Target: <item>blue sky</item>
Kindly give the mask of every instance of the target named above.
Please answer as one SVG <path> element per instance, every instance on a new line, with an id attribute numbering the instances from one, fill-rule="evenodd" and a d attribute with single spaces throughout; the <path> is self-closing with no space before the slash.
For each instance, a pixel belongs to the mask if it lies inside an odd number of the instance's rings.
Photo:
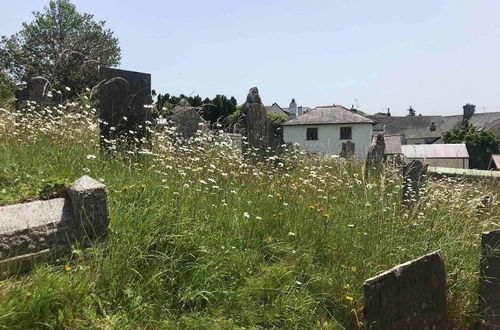
<path id="1" fill-rule="evenodd" d="M 152 73 L 153 88 L 158 92 L 176 94 L 198 94 L 211 97 L 219 93 L 236 97 L 242 104 L 250 87 L 258 86 L 264 103 L 287 106 L 293 97 L 301 105 L 310 106 L 333 104 L 351 105 L 358 99 L 359 108 L 371 114 L 389 107 L 394 115 L 405 115 L 410 104 L 421 114 L 459 114 L 464 103 L 475 103 L 479 112 L 500 110 L 500 0 L 427 0 L 415 1 L 363 0 L 253 1 L 231 0 L 195 1 L 125 0 L 73 0 L 79 11 L 93 13 L 97 20 L 105 20 L 120 41 L 122 56 L 121 69 Z M 19 30 L 22 22 L 31 21 L 33 10 L 42 10 L 49 0 L 0 0 L 0 35 L 9 35 Z"/>

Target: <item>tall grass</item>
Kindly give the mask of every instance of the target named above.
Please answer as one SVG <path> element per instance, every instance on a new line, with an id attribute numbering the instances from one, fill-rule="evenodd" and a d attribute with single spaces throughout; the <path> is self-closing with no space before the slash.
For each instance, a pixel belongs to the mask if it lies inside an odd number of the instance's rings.
<path id="1" fill-rule="evenodd" d="M 483 195 L 496 194 L 499 185 L 473 184 L 456 181 L 430 181 L 419 203 L 411 208 L 403 207 L 400 169 L 388 168 L 378 176 L 365 178 L 360 162 L 332 160 L 292 153 L 266 163 L 254 164 L 243 159 L 240 153 L 215 134 L 201 135 L 190 141 L 176 140 L 168 129 L 155 133 L 153 150 L 137 154 L 99 152 L 97 120 L 92 110 L 69 105 L 51 113 L 30 112 L 21 114 L 5 111 L 0 116 L 0 205 L 29 200 L 61 184 L 69 184 L 85 173 L 105 183 L 108 188 L 111 228 L 108 240 L 84 251 L 74 248 L 73 255 L 52 265 L 41 264 L 28 275 L 14 276 L 0 282 L 0 328 L 191 328 L 195 329 L 280 328 L 350 329 L 362 326 L 362 285 L 364 280 L 405 261 L 439 249 L 443 251 L 446 264 L 450 327 L 463 329 L 472 325 L 477 304 L 477 293 L 480 232 L 498 226 L 500 210 L 497 202 L 482 208 Z"/>

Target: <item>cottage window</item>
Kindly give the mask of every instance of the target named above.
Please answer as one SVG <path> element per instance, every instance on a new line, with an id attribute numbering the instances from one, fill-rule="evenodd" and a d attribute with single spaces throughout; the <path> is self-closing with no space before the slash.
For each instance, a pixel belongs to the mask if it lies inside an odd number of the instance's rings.
<path id="1" fill-rule="evenodd" d="M 352 128 L 350 127 L 340 127 L 340 139 L 343 140 L 351 140 L 352 138 Z"/>
<path id="2" fill-rule="evenodd" d="M 307 128 L 306 131 L 306 139 L 309 140 L 318 140 L 318 128 Z"/>

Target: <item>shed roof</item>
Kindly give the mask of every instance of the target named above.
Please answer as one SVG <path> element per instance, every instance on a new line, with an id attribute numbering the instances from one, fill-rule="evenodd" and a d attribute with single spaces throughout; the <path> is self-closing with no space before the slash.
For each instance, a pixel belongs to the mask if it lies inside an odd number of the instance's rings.
<path id="1" fill-rule="evenodd" d="M 314 109 L 299 116 L 283 124 L 283 126 L 310 125 L 337 124 L 351 124 L 366 123 L 373 124 L 373 121 L 365 117 L 355 113 L 340 105 L 333 105 L 331 106 L 319 106 Z"/>
<path id="2" fill-rule="evenodd" d="M 491 157 L 491 161 L 496 168 L 496 169 L 500 170 L 500 154 L 492 154 Z"/>
<path id="3" fill-rule="evenodd" d="M 401 145 L 403 155 L 408 158 L 421 158 L 425 159 L 434 158 L 470 158 L 465 144 L 422 144 L 420 145 Z"/>

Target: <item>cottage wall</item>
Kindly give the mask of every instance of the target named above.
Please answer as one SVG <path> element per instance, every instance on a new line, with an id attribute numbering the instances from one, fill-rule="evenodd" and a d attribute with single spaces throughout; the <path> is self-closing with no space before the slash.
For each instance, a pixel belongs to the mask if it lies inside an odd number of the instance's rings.
<path id="1" fill-rule="evenodd" d="M 340 155 L 342 148 L 342 143 L 349 141 L 355 144 L 355 156 L 359 158 L 365 158 L 370 147 L 372 136 L 372 123 L 358 123 L 356 124 L 337 124 L 313 125 L 283 126 L 285 143 L 297 143 L 300 150 L 331 155 Z M 340 140 L 340 127 L 352 127 L 352 140 Z M 311 127 L 318 127 L 318 140 L 306 140 L 306 130 Z"/>

